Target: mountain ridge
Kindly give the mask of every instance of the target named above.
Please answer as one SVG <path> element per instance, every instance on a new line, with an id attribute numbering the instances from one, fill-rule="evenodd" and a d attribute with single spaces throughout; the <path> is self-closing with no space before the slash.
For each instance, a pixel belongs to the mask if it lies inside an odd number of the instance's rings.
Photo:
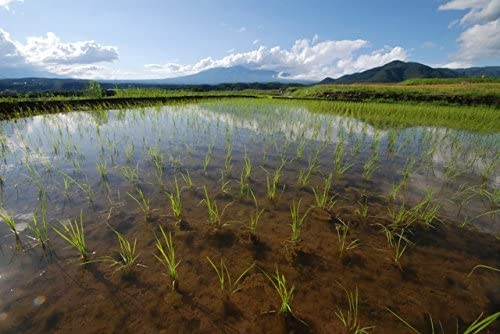
<path id="1" fill-rule="evenodd" d="M 336 79 L 326 77 L 317 84 L 342 84 L 365 83 L 398 83 L 409 79 L 424 78 L 447 78 L 470 77 L 485 76 L 500 77 L 500 66 L 476 67 L 461 69 L 435 68 L 416 62 L 404 62 L 399 60 L 395 60 L 384 65 L 364 71 L 342 76 Z"/>

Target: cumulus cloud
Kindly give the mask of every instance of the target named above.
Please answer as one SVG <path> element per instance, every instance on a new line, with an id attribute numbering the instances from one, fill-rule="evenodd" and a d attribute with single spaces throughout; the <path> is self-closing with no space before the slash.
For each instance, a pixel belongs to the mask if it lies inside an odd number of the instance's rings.
<path id="1" fill-rule="evenodd" d="M 459 45 L 459 49 L 458 53 L 452 56 L 459 62 L 470 62 L 476 60 L 500 57 L 500 0 L 452 0 L 438 7 L 439 10 L 460 10 L 468 12 L 458 21 L 463 30 L 457 39 Z"/>
<path id="2" fill-rule="evenodd" d="M 17 48 L 13 40 L 11 39 L 10 34 L 2 29 L 0 29 L 0 64 L 5 67 L 10 66 L 17 66 L 25 63 L 24 58 L 20 53 Z"/>
<path id="3" fill-rule="evenodd" d="M 389 47 L 366 54 L 359 54 L 362 49 L 368 48 L 368 42 L 362 39 L 352 40 L 333 40 L 319 41 L 316 35 L 311 39 L 298 39 L 289 50 L 278 46 L 270 47 L 262 46 L 248 52 L 234 53 L 218 59 L 214 59 L 210 57 L 201 60 L 194 64 L 184 65 L 172 63 L 162 64 L 149 64 L 144 66 L 154 77 L 172 77 L 195 73 L 211 68 L 220 67 L 227 67 L 239 65 L 254 69 L 274 70 L 289 78 L 300 79 L 321 79 L 327 76 L 337 77 L 344 74 L 379 66 L 396 59 L 404 60 L 408 57 L 406 51 L 400 47 Z"/>
<path id="4" fill-rule="evenodd" d="M 16 2 L 22 2 L 25 0 L 0 0 L 0 7 L 1 7 L 7 10 L 10 10 L 10 4 Z"/>
<path id="5" fill-rule="evenodd" d="M 101 62 L 111 62 L 118 59 L 118 52 L 116 47 L 102 45 L 92 40 L 88 41 L 81 41 L 70 43 L 63 42 L 53 32 L 48 32 L 46 36 L 34 37 L 29 37 L 26 44 L 16 43 L 17 47 L 20 51 L 30 63 L 41 64 L 59 65 L 82 64 L 91 64 Z"/>
<path id="6" fill-rule="evenodd" d="M 8 33 L 0 28 L 0 65 L 5 68 L 12 67 L 19 67 L 23 66 L 27 68 L 48 71 L 55 74 L 77 77 L 92 77 L 104 68 L 98 64 L 105 62 L 112 62 L 118 59 L 118 52 L 117 47 L 102 45 L 92 40 L 67 43 L 62 41 L 54 33 L 50 32 L 44 36 L 34 37 L 29 37 L 25 43 L 13 40 Z"/>
<path id="7" fill-rule="evenodd" d="M 497 20 L 500 16 L 500 0 L 452 0 L 438 7 L 439 10 L 466 10 L 469 12 L 463 16 L 460 22 L 462 25 L 473 24 L 481 23 L 487 21 L 493 21 Z"/>

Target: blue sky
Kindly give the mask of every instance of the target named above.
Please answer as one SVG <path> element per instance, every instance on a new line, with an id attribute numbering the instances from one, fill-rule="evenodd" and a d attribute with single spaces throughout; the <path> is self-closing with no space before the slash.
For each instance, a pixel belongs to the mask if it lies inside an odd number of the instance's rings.
<path id="1" fill-rule="evenodd" d="M 146 0 L 142 1 L 122 0 L 92 0 L 78 1 L 56 0 L 0 0 L 0 77 L 2 68 L 12 68 L 43 71 L 71 77 L 110 79 L 165 78 L 195 73 L 208 68 L 241 65 L 257 69 L 270 69 L 302 79 L 321 79 L 327 76 L 336 77 L 382 65 L 396 59 L 421 62 L 433 66 L 460 67 L 492 65 L 500 65 L 500 0 L 308 0 L 197 0 Z"/>

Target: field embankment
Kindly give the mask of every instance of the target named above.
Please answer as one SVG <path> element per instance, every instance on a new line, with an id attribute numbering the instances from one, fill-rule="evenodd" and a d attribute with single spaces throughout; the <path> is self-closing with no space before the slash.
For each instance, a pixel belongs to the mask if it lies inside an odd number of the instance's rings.
<path id="1" fill-rule="evenodd" d="M 411 80 L 398 84 L 358 84 L 340 85 L 336 84 L 322 85 L 288 89 L 286 96 L 296 98 L 306 98 L 351 101 L 405 102 L 420 102 L 459 105 L 489 105 L 500 106 L 500 82 L 496 81 L 492 82 L 483 82 L 467 81 L 457 82 L 453 80 L 433 80 Z"/>

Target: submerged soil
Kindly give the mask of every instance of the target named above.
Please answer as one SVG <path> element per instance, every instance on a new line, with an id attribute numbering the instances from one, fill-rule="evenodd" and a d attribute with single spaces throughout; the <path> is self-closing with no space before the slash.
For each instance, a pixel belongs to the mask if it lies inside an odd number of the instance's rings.
<path id="1" fill-rule="evenodd" d="M 402 202 L 391 203 L 386 182 L 398 182 L 406 156 L 382 162 L 371 180 L 362 180 L 363 162 L 370 151 L 367 147 L 356 164 L 343 175 L 334 175 L 330 192 L 336 201 L 330 209 L 317 209 L 313 188 L 322 190 L 325 178 L 331 173 L 333 147 L 327 142 L 318 157 L 319 164 L 306 187 L 297 185 L 299 170 L 306 170 L 320 142 L 305 143 L 304 158 L 296 158 L 296 144 L 284 147 L 280 138 L 265 147 L 258 133 L 234 129 L 232 168 L 221 177 L 220 171 L 226 169 L 224 144 L 213 147 L 213 157 L 205 174 L 202 163 L 213 134 L 198 124 L 197 129 L 193 119 L 185 121 L 197 130 L 182 132 L 184 120 L 176 119 L 172 139 L 166 137 L 173 130 L 165 127 L 159 147 L 168 147 L 173 159 L 161 171 L 161 178 L 146 153 L 137 153 L 126 163 L 123 151 L 126 146 L 118 131 L 107 135 L 105 125 L 100 128 L 103 143 L 112 137 L 118 149 L 109 148 L 107 180 L 101 180 L 95 169 L 96 158 L 84 148 L 77 150 L 77 159 L 82 165 L 70 175 L 94 188 L 94 199 L 89 203 L 84 192 L 74 184 L 63 192 L 62 177 L 56 170 L 46 174 L 49 223 L 57 228 L 64 217 L 78 218 L 81 212 L 91 262 L 81 265 L 77 252 L 51 230 L 49 244 L 45 250 L 32 239 L 28 230 L 21 232 L 17 243 L 14 237 L 2 238 L 0 248 L 0 333 L 353 333 L 355 328 L 370 327 L 372 333 L 414 333 L 397 316 L 423 334 L 441 326 L 445 333 L 461 332 L 481 315 L 486 316 L 500 311 L 500 273 L 482 267 L 472 270 L 478 265 L 500 268 L 500 241 L 494 234 L 472 229 L 472 225 L 460 226 L 464 212 L 476 216 L 482 212 L 449 205 L 427 227 L 418 219 L 403 232 L 408 243 L 398 262 L 394 261 L 397 238 L 390 247 L 383 228 L 394 223 L 387 210 L 397 210 Z M 3 200 L 21 212 L 32 210 L 37 204 L 35 185 L 21 178 L 13 183 L 11 174 L 6 174 Z M 166 269 L 156 258 L 155 236 L 161 236 L 160 226 L 172 235 L 178 266 L 177 286 L 174 290 Z M 128 275 L 102 259 L 111 256 L 118 260 L 116 236 L 110 226 L 132 242 L 137 239 L 138 264 Z M 254 237 L 249 232 L 249 218 L 257 212 L 253 197 L 239 194 L 240 173 L 244 165 L 244 155 L 251 159 L 253 167 L 249 181 L 259 208 L 264 209 Z M 290 314 L 279 314 L 280 298 L 270 279 L 277 271 L 286 278 L 286 288 L 294 288 Z M 236 292 L 221 291 L 217 276 L 207 258 L 218 264 L 223 258 Z M 174 192 L 174 176 L 182 189 L 183 216 L 180 222 L 174 218 L 166 192 Z M 338 315 L 348 316 L 349 304 L 346 292 L 353 294 L 359 292 L 358 321 L 346 329 Z M 299 203 L 301 216 L 308 211 L 298 241 L 291 242 L 291 207 Z M 208 223 L 204 187 L 216 202 L 222 217 L 222 225 L 216 228 Z M 267 179 L 285 159 L 276 200 L 269 200 L 267 193 Z M 139 188 L 151 202 L 151 213 L 145 214 L 127 193 L 136 194 Z M 114 123 L 113 115 L 107 120 L 113 130 L 123 125 L 124 134 L 141 121 L 142 113 L 129 115 L 135 123 Z M 131 184 L 124 177 L 120 168 L 126 165 L 140 170 L 137 180 Z M 341 254 L 339 234 L 342 224 L 349 224 L 345 245 L 357 245 Z M 443 182 L 440 196 L 454 198 L 447 191 L 459 185 L 450 183 L 458 177 Z M 216 119 L 219 143 L 229 138 L 228 131 Z M 189 137 L 176 141 L 183 133 L 201 136 L 201 147 L 189 142 Z M 483 333 L 500 333 L 500 325 L 497 321 Z M 417 182 L 422 188 L 437 179 L 424 180 L 421 173 Z M 498 230 L 498 221 L 485 214 L 485 220 Z M 136 127 L 136 151 L 144 140 Z M 85 127 L 75 139 L 81 143 L 89 131 Z M 442 165 L 434 164 L 431 175 L 439 175 Z M 192 188 L 181 178 L 189 173 L 193 183 Z M 162 127 L 155 123 L 157 127 L 144 128 L 147 135 Z M 242 272 L 254 265 L 251 269 L 234 285 Z M 409 153 L 417 155 L 417 149 L 408 148 Z M 174 111 L 171 118 L 184 116 Z M 0 232 L 7 234 L 2 222 Z M 35 203 L 26 204 L 31 196 Z M 156 110 L 158 117 L 167 117 Z"/>
<path id="2" fill-rule="evenodd" d="M 312 209 L 304 222 L 300 242 L 290 243 L 290 202 L 302 197 L 302 212 L 312 203 L 309 189 L 289 189 L 275 202 L 264 200 L 260 206 L 265 209 L 255 238 L 251 238 L 244 224 L 255 209 L 252 200 L 218 192 L 216 197 L 220 207 L 229 203 L 223 219 L 228 225 L 215 230 L 208 224 L 204 205 L 198 205 L 203 198 L 203 190 L 196 188 L 183 193 L 185 216 L 178 225 L 169 212 L 166 199 L 155 202 L 158 209 L 147 220 L 132 204 L 101 213 L 93 222 L 86 222 L 87 239 L 94 259 L 110 253 L 117 245 L 113 233 L 103 222 L 108 223 L 131 239 L 136 237 L 140 264 L 131 275 L 124 275 L 103 263 L 78 264 L 76 253 L 56 238 L 51 242 L 49 258 L 44 258 L 40 248 L 33 249 L 23 261 L 40 261 L 38 268 L 27 280 L 9 292 L 3 292 L 4 313 L 9 317 L 0 323 L 1 333 L 66 333 L 70 332 L 105 333 L 338 333 L 347 332 L 335 314 L 340 311 L 347 315 L 348 303 L 343 287 L 351 292 L 359 290 L 359 322 L 362 327 L 374 326 L 373 333 L 409 333 L 408 329 L 386 309 L 391 310 L 424 334 L 430 331 L 430 315 L 435 324 L 441 323 L 446 332 L 454 332 L 457 323 L 463 329 L 481 314 L 490 314 L 500 309 L 500 275 L 481 268 L 468 277 L 473 267 L 479 264 L 499 267 L 500 242 L 490 235 L 463 229 L 447 223 L 437 223 L 430 230 L 416 225 L 407 237 L 412 241 L 397 266 L 393 260 L 394 254 L 377 224 L 387 224 L 386 209 L 384 203 L 377 197 L 368 197 L 369 217 L 365 219 L 354 214 L 355 209 L 348 204 L 362 196 L 353 189 L 337 189 L 344 197 L 330 210 Z M 179 264 L 178 289 L 174 292 L 165 268 L 151 255 L 155 252 L 154 233 L 158 234 L 160 226 L 172 232 Z M 222 294 L 215 272 L 208 262 L 207 257 L 217 264 L 222 256 L 234 281 L 251 263 L 256 265 L 242 279 L 237 292 Z M 264 272 L 272 276 L 276 269 L 285 276 L 288 288 L 295 287 L 292 303 L 293 316 L 279 316 L 280 298 Z M 348 242 L 359 239 L 359 246 L 340 255 L 336 226 L 341 221 L 350 223 Z M 265 198 L 262 180 L 254 180 L 257 198 Z M 500 330 L 498 322 L 485 332 L 494 333 Z M 44 303 L 37 307 L 33 302 L 41 296 Z M 203 183 L 217 182 L 208 178 Z"/>

